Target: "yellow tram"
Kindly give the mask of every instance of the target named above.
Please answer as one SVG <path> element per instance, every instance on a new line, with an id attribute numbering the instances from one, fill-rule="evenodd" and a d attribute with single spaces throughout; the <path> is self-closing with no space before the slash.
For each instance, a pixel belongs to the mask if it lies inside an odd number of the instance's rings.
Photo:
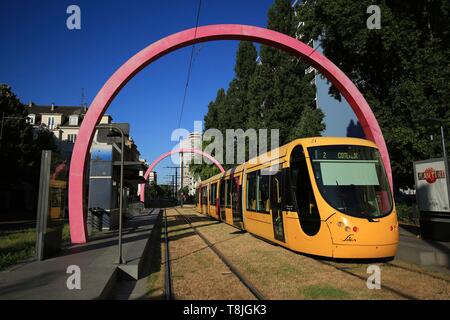
<path id="1" fill-rule="evenodd" d="M 197 189 L 196 204 L 197 211 L 237 227 L 274 243 L 302 253 L 335 258 L 386 258 L 395 256 L 399 239 L 397 216 L 391 191 L 379 152 L 375 144 L 367 140 L 352 138 L 317 137 L 313 138 L 298 139 L 227 171 L 203 181 Z"/>

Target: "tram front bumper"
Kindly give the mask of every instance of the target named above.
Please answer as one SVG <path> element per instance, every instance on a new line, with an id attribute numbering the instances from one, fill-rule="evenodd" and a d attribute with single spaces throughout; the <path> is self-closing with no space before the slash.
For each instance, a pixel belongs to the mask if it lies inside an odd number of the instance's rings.
<path id="1" fill-rule="evenodd" d="M 385 258 L 394 257 L 397 251 L 398 243 L 382 245 L 358 245 L 350 244 L 352 245 L 333 244 L 333 258 L 361 259 L 381 258 Z"/>

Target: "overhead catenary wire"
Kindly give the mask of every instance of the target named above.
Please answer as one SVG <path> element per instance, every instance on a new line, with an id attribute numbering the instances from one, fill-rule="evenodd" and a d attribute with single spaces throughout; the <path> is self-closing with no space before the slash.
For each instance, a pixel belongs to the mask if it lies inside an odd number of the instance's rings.
<path id="1" fill-rule="evenodd" d="M 180 127 L 182 118 L 188 90 L 191 73 L 193 61 L 195 47 L 194 43 L 191 48 L 191 52 L 189 62 L 186 81 L 184 91 L 180 114 L 177 127 L 179 128 Z M 196 38 L 199 20 L 201 10 L 202 0 L 199 0 L 199 3 L 197 12 L 195 28 L 194 35 L 194 39 Z"/>

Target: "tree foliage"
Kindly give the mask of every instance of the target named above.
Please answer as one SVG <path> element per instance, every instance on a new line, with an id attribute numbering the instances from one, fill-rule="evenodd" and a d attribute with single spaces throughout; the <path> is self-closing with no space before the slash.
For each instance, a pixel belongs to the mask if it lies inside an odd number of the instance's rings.
<path id="1" fill-rule="evenodd" d="M 308 38 L 320 39 L 325 55 L 347 74 L 363 94 L 372 108 L 380 125 L 388 147 L 394 176 L 394 182 L 398 187 L 413 186 L 412 161 L 441 156 L 440 138 L 430 141 L 430 135 L 439 136 L 439 125 L 431 122 L 429 118 L 438 118 L 446 121 L 450 120 L 450 91 L 447 86 L 450 81 L 450 14 L 450 2 L 446 0 L 350 0 L 313 0 L 300 7 L 299 15 L 305 23 L 305 33 Z M 366 12 L 368 5 L 377 4 L 381 10 L 381 29 L 368 29 L 365 24 L 370 15 Z M 336 98 L 341 98 L 336 88 L 329 90 Z"/>
<path id="2" fill-rule="evenodd" d="M 0 117 L 4 117 L 1 143 L 0 149 L 0 186 L 5 189 L 23 182 L 28 183 L 37 189 L 39 181 L 41 150 L 57 150 L 52 133 L 44 129 L 33 132 L 33 127 L 26 121 L 27 117 L 27 110 L 12 91 L 8 85 L 0 84 Z"/>
<path id="3" fill-rule="evenodd" d="M 163 198 L 161 197 L 169 196 L 169 192 L 166 189 L 159 185 L 154 181 L 152 181 L 148 189 L 148 196 L 152 199 Z"/>
<path id="4" fill-rule="evenodd" d="M 215 100 L 209 103 L 207 113 L 204 119 L 206 129 L 217 128 L 225 135 L 225 129 L 269 129 L 279 129 L 281 145 L 299 137 L 318 136 L 325 128 L 322 111 L 314 109 L 315 88 L 311 82 L 313 75 L 305 75 L 305 70 L 308 66 L 293 55 L 262 44 L 259 53 L 260 59 L 258 64 L 258 51 L 253 43 L 246 41 L 241 41 L 236 54 L 235 76 L 230 82 L 228 89 L 219 89 Z M 294 37 L 298 22 L 289 0 L 276 0 L 269 10 L 268 15 L 268 28 Z M 219 172 L 213 165 L 190 165 L 191 171 L 203 180 Z M 224 165 L 226 169 L 232 165 Z M 248 151 L 245 158 L 248 159 Z"/>

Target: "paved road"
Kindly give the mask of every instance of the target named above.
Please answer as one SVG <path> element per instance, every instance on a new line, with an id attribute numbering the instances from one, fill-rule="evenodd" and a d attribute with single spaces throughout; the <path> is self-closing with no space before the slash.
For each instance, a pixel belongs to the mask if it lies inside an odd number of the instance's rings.
<path id="1" fill-rule="evenodd" d="M 443 242 L 421 239 L 420 236 L 420 232 L 419 227 L 407 225 L 400 225 L 399 232 L 400 230 L 400 241 L 398 251 L 396 257 L 401 260 L 420 265 L 445 268 L 448 270 L 450 269 L 450 242 Z"/>

